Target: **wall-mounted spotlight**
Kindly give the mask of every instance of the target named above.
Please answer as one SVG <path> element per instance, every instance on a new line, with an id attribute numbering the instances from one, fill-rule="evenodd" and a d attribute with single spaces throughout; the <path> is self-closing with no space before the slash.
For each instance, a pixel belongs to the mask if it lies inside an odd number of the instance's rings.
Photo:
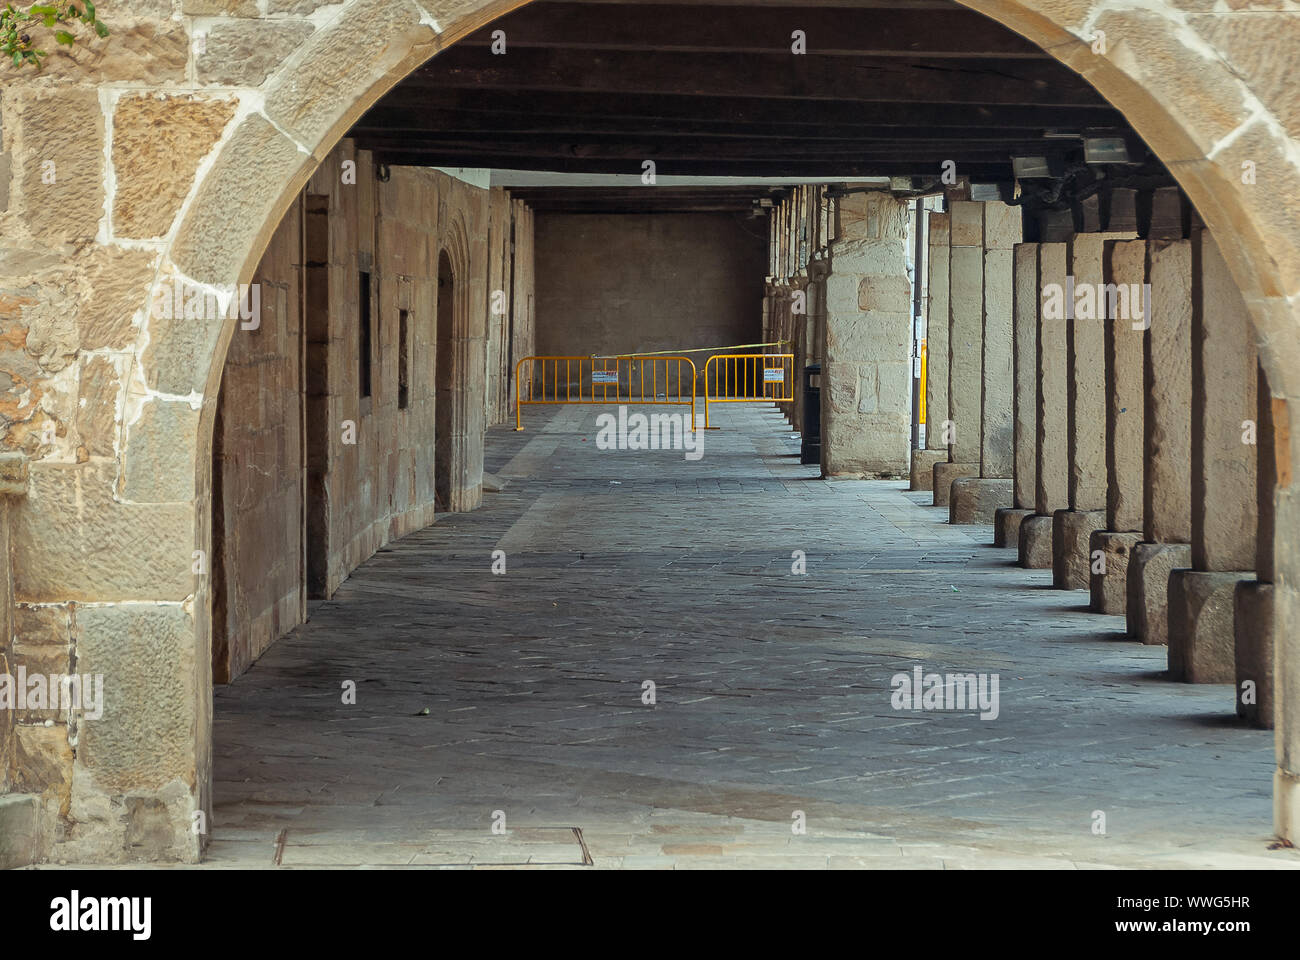
<path id="1" fill-rule="evenodd" d="M 1125 140 L 1121 137 L 1098 137 L 1084 139 L 1084 158 L 1086 163 L 1093 164 L 1122 164 L 1130 162 L 1129 154 Z"/>

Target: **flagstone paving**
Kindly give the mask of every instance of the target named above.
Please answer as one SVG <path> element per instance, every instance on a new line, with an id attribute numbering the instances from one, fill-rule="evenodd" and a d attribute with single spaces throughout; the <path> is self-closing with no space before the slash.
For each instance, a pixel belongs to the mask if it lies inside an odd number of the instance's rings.
<path id="1" fill-rule="evenodd" d="M 385 547 L 232 685 L 216 690 L 215 807 L 207 866 L 541 869 L 750 867 L 924 869 L 981 867 L 1300 866 L 1296 850 L 1269 850 L 1273 736 L 1236 722 L 1231 688 L 1166 682 L 1164 651 L 1122 640 L 1123 620 L 1086 613 L 1086 593 L 1051 590 L 1049 571 L 1021 571 L 984 526 L 956 527 L 902 481 L 824 481 L 797 460 L 798 443 L 774 409 L 731 405 L 717 414 L 698 462 L 673 451 L 599 451 L 595 442 L 597 408 L 530 408 L 522 434 L 501 426 L 487 434 L 487 469 L 509 482 L 473 513 L 443 516 L 435 525 Z M 997 674 L 999 715 L 893 709 L 891 677 L 920 665 L 927 672 Z M 505 551 L 506 573 L 492 573 L 494 550 Z M 802 550 L 807 572 L 791 572 Z"/>

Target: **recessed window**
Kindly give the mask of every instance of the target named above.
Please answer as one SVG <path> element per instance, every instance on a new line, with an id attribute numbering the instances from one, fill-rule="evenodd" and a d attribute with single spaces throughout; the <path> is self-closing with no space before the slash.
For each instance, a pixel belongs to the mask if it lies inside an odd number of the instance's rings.
<path id="1" fill-rule="evenodd" d="M 406 409 L 409 405 L 409 378 L 410 358 L 408 331 L 408 310 L 399 310 L 399 333 L 398 402 L 399 409 Z"/>
<path id="2" fill-rule="evenodd" d="M 372 327 L 371 304 L 371 274 L 366 271 L 360 271 L 360 290 L 359 297 L 360 315 L 358 327 L 359 343 L 359 389 L 361 398 L 369 398 L 372 394 Z"/>

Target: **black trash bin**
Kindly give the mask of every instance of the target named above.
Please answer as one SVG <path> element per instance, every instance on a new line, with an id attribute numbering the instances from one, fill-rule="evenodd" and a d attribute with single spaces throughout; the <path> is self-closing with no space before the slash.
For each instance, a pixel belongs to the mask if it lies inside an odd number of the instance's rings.
<path id="1" fill-rule="evenodd" d="M 820 464 L 820 380 L 821 366 L 819 362 L 806 366 L 804 378 L 804 399 L 801 456 L 800 464 Z"/>

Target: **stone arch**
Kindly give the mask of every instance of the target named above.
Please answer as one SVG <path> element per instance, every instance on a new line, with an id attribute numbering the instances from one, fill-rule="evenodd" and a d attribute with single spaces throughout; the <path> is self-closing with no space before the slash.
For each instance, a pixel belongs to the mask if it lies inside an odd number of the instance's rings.
<path id="1" fill-rule="evenodd" d="M 1155 0 L 1131 7 L 1108 0 L 960 0 L 1032 41 L 1083 76 L 1124 115 L 1170 169 L 1221 243 L 1223 253 L 1248 305 L 1270 387 L 1281 398 L 1300 398 L 1300 194 L 1293 185 L 1300 165 L 1299 121 L 1281 113 L 1285 93 L 1264 66 L 1289 63 L 1293 36 L 1254 33 L 1197 4 Z M 159 277 L 175 272 L 195 281 L 222 286 L 249 281 L 275 227 L 315 169 L 359 116 L 422 62 L 482 26 L 524 4 L 522 0 L 351 0 L 312 17 L 312 32 L 260 85 L 226 88 L 240 105 L 212 154 L 197 166 L 196 182 L 179 203 L 172 239 L 159 245 Z M 177 759 L 155 792 L 173 809 L 210 809 L 211 749 L 210 599 L 203 578 L 177 578 L 177 566 L 190 567 L 190 556 L 173 557 L 142 541 L 130 561 L 149 574 L 159 598 L 190 608 L 190 635 L 169 624 L 167 639 L 181 647 L 184 675 L 173 678 L 197 704 L 172 749 Z M 193 476 L 193 549 L 210 552 L 212 436 L 223 358 L 238 321 L 232 319 L 211 339 L 175 328 L 141 330 L 137 355 L 171 343 L 172 356 L 188 358 L 202 391 L 199 425 L 186 439 Z M 1300 553 L 1291 537 L 1277 537 L 1280 624 L 1300 619 Z M 1285 530 L 1300 530 L 1300 501 L 1290 478 L 1300 463 L 1300 448 L 1279 450 L 1282 465 L 1276 522 Z M 1278 771 L 1278 829 L 1300 840 L 1300 782 Z M 168 22 L 159 34 L 180 39 L 182 71 L 179 79 L 145 81 L 161 92 L 193 93 L 183 78 L 188 24 Z M 46 486 L 47 502 L 26 509 L 74 510 L 68 486 Z M 1281 727 L 1294 728 L 1294 720 L 1279 724 L 1279 755 L 1294 772 L 1300 744 L 1285 745 Z M 470 248 L 464 225 L 449 237 L 446 249 Z M 197 857 L 199 840 L 185 832 L 181 856 Z M 102 73 L 80 73 L 83 85 L 109 84 Z M 1300 674 L 1300 660 L 1293 648 L 1284 664 L 1290 674 Z M 1256 184 L 1243 184 L 1242 163 L 1256 165 Z M 1091 49 L 1098 30 L 1107 34 L 1107 53 Z M 128 468 L 138 454 L 132 445 L 121 454 Z M 31 563 L 34 578 L 56 561 Z M 0 274 L 22 273 L 19 268 L 0 262 Z M 92 88 L 86 110 L 101 110 Z M 63 599 L 95 599 L 76 589 Z M 17 239 L 31 252 L 39 241 Z"/>

